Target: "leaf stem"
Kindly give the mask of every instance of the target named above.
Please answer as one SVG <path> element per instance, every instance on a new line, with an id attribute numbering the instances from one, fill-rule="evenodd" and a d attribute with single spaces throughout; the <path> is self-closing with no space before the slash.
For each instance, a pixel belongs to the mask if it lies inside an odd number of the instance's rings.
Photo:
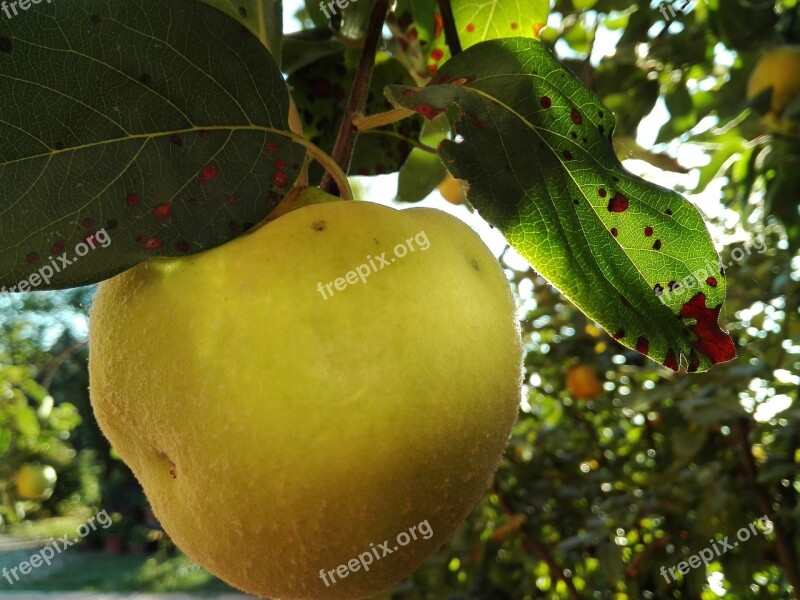
<path id="1" fill-rule="evenodd" d="M 354 195 L 346 174 L 335 160 L 321 149 L 303 136 L 293 132 L 279 131 L 275 132 L 290 138 L 293 141 L 305 147 L 309 155 L 317 161 L 326 171 L 325 177 L 330 179 L 338 188 L 340 197 L 344 200 L 354 200 Z"/>
<path id="2" fill-rule="evenodd" d="M 358 115 L 353 117 L 352 123 L 358 131 L 364 131 L 373 129 L 397 122 L 416 114 L 413 110 L 400 107 L 388 111 L 367 116 Z"/>
<path id="3" fill-rule="evenodd" d="M 452 56 L 459 54 L 462 50 L 452 9 L 450 0 L 438 0 L 438 4 L 442 18 L 446 42 L 450 50 Z"/>
<path id="4" fill-rule="evenodd" d="M 339 133 L 332 152 L 331 157 L 344 173 L 349 171 L 358 131 L 353 122 L 354 117 L 362 115 L 365 108 L 371 82 L 378 46 L 382 38 L 382 30 L 390 9 L 390 0 L 375 0 L 369 20 L 364 43 Z M 321 183 L 321 188 L 329 193 L 335 194 L 337 185 L 342 192 L 341 183 L 334 181 L 333 172 L 330 168 Z"/>

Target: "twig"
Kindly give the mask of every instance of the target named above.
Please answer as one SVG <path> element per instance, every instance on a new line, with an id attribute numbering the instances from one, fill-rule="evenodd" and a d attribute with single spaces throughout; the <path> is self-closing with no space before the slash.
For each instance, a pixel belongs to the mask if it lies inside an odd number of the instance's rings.
<path id="1" fill-rule="evenodd" d="M 549 554 L 548 549 L 525 531 L 524 527 L 519 530 L 524 547 L 530 552 L 537 556 L 547 564 L 554 578 L 563 582 L 567 588 L 570 600 L 580 600 L 580 597 L 570 577 L 565 576 L 563 571 Z M 494 490 L 495 494 L 498 496 L 501 506 L 509 517 L 513 517 L 517 514 L 497 485 L 495 483 Z"/>
<path id="2" fill-rule="evenodd" d="M 378 46 L 382 38 L 382 29 L 388 15 L 390 6 L 390 0 L 375 0 L 370 17 L 361 54 L 340 130 L 331 155 L 333 159 L 346 174 L 349 170 L 358 132 L 352 121 L 354 117 L 363 115 L 370 87 Z M 329 173 L 322 178 L 321 189 L 335 195 L 339 190 Z"/>
<path id="3" fill-rule="evenodd" d="M 454 16 L 451 8 L 450 0 L 438 0 L 438 4 L 442 18 L 446 42 L 450 50 L 451 55 L 455 56 L 462 51 Z"/>
<path id="4" fill-rule="evenodd" d="M 775 550 L 787 580 L 793 588 L 793 598 L 800 598 L 800 574 L 791 544 L 783 530 L 783 526 L 778 522 L 767 493 L 757 481 L 757 469 L 749 443 L 749 430 L 750 424 L 747 419 L 742 419 L 735 429 L 741 461 L 748 484 L 755 493 L 756 500 L 761 510 L 773 524 L 773 530 L 775 534 Z"/>

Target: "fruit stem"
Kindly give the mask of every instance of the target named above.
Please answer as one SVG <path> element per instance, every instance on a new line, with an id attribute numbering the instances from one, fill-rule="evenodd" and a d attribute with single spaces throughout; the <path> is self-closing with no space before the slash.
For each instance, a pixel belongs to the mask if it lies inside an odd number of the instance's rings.
<path id="1" fill-rule="evenodd" d="M 335 160 L 321 149 L 303 136 L 291 131 L 289 131 L 267 128 L 268 131 L 287 137 L 296 143 L 303 146 L 311 157 L 315 159 L 326 171 L 326 177 L 330 177 L 338 188 L 340 197 L 344 200 L 354 200 L 354 195 L 346 174 Z"/>
<path id="2" fill-rule="evenodd" d="M 331 156 L 344 173 L 349 171 L 355 146 L 358 130 L 353 123 L 353 117 L 362 115 L 365 109 L 378 47 L 382 37 L 382 30 L 390 9 L 390 0 L 375 0 L 369 19 L 363 46 L 340 129 Z M 333 178 L 333 171 L 329 169 L 321 183 L 321 189 L 335 195 L 337 184 L 341 192 L 341 185 Z"/>

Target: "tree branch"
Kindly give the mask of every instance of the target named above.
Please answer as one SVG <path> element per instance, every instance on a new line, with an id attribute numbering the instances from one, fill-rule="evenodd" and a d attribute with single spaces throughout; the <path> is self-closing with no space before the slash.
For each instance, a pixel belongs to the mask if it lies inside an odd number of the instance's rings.
<path id="1" fill-rule="evenodd" d="M 349 172 L 358 131 L 353 122 L 354 117 L 363 115 L 365 108 L 371 82 L 378 46 L 382 38 L 382 29 L 388 15 L 390 6 L 390 0 L 376 0 L 371 13 L 361 54 L 343 118 L 341 127 L 331 155 L 333 159 L 345 173 Z M 324 177 L 321 183 L 321 188 L 328 193 L 335 194 L 339 192 L 338 187 L 328 172 Z"/>
<path id="2" fill-rule="evenodd" d="M 450 50 L 452 56 L 459 54 L 462 50 L 451 5 L 449 0 L 438 0 L 439 9 L 442 17 L 446 43 Z"/>
<path id="3" fill-rule="evenodd" d="M 757 480 L 757 467 L 751 449 L 749 441 L 750 421 L 743 418 L 734 430 L 741 461 L 748 484 L 755 493 L 756 501 L 760 509 L 773 524 L 773 530 L 775 534 L 775 550 L 787 580 L 793 588 L 793 598 L 800 598 L 800 571 L 795 560 L 791 542 L 776 517 L 767 493 Z"/>
<path id="4" fill-rule="evenodd" d="M 564 572 L 550 555 L 547 548 L 526 532 L 524 526 L 519 531 L 522 539 L 523 545 L 526 549 L 547 564 L 552 574 L 555 579 L 563 582 L 567 588 L 570 600 L 580 600 L 580 596 L 571 579 L 564 575 Z M 505 496 L 495 483 L 494 491 L 497 496 L 504 511 L 509 517 L 513 517 L 517 515 Z"/>

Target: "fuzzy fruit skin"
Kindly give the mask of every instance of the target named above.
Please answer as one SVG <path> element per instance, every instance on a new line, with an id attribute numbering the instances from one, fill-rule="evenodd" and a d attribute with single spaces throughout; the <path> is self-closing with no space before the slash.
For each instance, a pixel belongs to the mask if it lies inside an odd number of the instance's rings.
<path id="1" fill-rule="evenodd" d="M 142 484 L 158 518 L 175 542 L 192 558 L 229 583 L 250 593 L 285 599 L 367 598 L 409 575 L 452 534 L 489 485 L 516 416 L 520 397 L 522 349 L 514 302 L 501 267 L 476 234 L 456 218 L 433 209 L 398 210 L 366 202 L 333 202 L 300 208 L 255 231 L 211 251 L 184 258 L 151 260 L 100 285 L 91 314 L 90 377 L 92 403 L 100 426 Z M 389 260 L 395 246 L 424 231 L 431 246 L 424 252 L 420 248 L 324 301 L 317 288 L 385 251 Z M 319 569 L 333 570 L 388 539 L 393 550 L 398 534 L 426 520 L 433 531 L 431 539 L 419 539 L 326 587 Z"/>

